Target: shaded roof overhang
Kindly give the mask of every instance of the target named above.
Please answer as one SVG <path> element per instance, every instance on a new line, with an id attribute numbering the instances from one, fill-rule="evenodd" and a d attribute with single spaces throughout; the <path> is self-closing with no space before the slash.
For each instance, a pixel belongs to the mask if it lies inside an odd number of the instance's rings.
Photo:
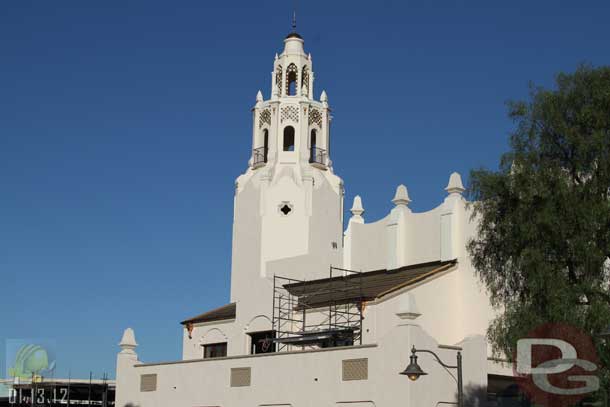
<path id="1" fill-rule="evenodd" d="M 337 304 L 361 301 L 371 301 L 385 296 L 400 289 L 425 280 L 437 274 L 450 269 L 457 264 L 457 259 L 448 261 L 437 261 L 407 266 L 391 270 L 386 269 L 356 273 L 344 276 L 328 278 L 287 284 L 283 286 L 291 294 L 298 297 L 298 301 L 301 306 L 312 308 L 326 306 L 332 304 Z"/>
<path id="2" fill-rule="evenodd" d="M 236 315 L 236 303 L 231 303 L 212 310 L 182 321 L 181 324 L 185 325 L 191 323 L 191 324 L 205 322 L 218 321 L 225 320 L 234 319 Z"/>

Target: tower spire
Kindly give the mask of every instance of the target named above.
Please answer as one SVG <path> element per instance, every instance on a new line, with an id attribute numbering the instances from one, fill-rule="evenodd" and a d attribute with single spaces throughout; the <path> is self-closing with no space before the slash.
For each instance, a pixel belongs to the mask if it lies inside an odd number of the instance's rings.
<path id="1" fill-rule="evenodd" d="M 295 33 L 296 33 L 296 25 L 297 27 L 296 18 L 297 0 L 294 0 L 293 7 L 292 26 L 292 32 Z"/>

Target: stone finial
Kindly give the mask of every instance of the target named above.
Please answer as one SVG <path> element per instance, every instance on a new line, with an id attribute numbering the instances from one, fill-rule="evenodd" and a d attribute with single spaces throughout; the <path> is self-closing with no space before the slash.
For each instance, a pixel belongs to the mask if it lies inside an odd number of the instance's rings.
<path id="1" fill-rule="evenodd" d="M 349 221 L 350 223 L 352 222 L 364 224 L 364 219 L 362 215 L 365 211 L 363 207 L 361 198 L 358 194 L 354 198 L 352 207 L 350 210 L 352 214 L 352 216 Z"/>
<path id="2" fill-rule="evenodd" d="M 122 348 L 121 353 L 134 353 L 135 349 L 138 345 L 135 338 L 135 334 L 132 328 L 127 328 L 124 332 L 121 341 L 118 345 Z"/>
<path id="3" fill-rule="evenodd" d="M 403 185 L 402 184 L 397 187 L 395 195 L 392 201 L 396 206 L 403 205 L 407 206 L 411 201 L 409 197 L 407 188 Z"/>
<path id="4" fill-rule="evenodd" d="M 308 53 L 308 60 L 312 61 L 311 60 L 312 58 L 311 57 L 311 53 Z"/>
<path id="5" fill-rule="evenodd" d="M 460 174 L 456 172 L 453 172 L 450 176 L 450 178 L 447 186 L 445 189 L 449 194 L 458 193 L 456 194 L 461 194 L 466 190 L 463 186 Z"/>
<path id="6" fill-rule="evenodd" d="M 362 205 L 362 201 L 360 196 L 356 195 L 354 198 L 352 207 L 350 210 L 353 216 L 361 216 L 365 211 Z"/>
<path id="7" fill-rule="evenodd" d="M 256 99 L 257 104 L 258 102 L 262 102 L 263 100 L 263 96 L 261 91 L 260 90 L 257 92 Z"/>
<path id="8" fill-rule="evenodd" d="M 278 60 L 279 58 L 279 57 L 277 53 L 275 53 L 275 58 L 273 59 Z"/>
<path id="9" fill-rule="evenodd" d="M 406 293 L 399 299 L 398 308 L 396 314 L 400 319 L 413 320 L 421 316 L 421 312 L 419 310 L 414 297 L 411 293 Z"/>
<path id="10" fill-rule="evenodd" d="M 328 102 L 328 98 L 327 94 L 325 90 L 323 90 L 320 97 L 320 101 L 324 103 L 326 103 Z"/>

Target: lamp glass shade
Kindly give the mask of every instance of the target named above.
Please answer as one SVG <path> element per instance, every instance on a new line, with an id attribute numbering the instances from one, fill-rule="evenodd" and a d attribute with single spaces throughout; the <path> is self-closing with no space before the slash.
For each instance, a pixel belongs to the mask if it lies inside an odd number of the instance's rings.
<path id="1" fill-rule="evenodd" d="M 410 358 L 410 362 L 406 369 L 399 374 L 405 375 L 412 381 L 417 380 L 420 376 L 427 375 L 420 367 L 417 362 L 417 356 L 413 355 Z"/>

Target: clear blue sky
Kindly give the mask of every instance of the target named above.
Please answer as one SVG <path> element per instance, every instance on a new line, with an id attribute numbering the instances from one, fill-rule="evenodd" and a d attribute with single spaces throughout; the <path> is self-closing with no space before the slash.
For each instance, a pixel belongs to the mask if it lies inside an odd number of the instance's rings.
<path id="1" fill-rule="evenodd" d="M 290 28 L 291 1 L 103 1 L 19 1 L 0 4 L 0 339 L 42 337 L 56 341 L 58 376 L 113 373 L 117 347 L 123 328 L 133 326 L 140 344 L 138 351 L 144 361 L 171 360 L 181 357 L 181 319 L 228 302 L 234 179 L 245 169 L 251 148 L 251 108 L 259 88 L 268 99 L 273 58 Z M 406 183 L 416 211 L 430 210 L 442 200 L 449 173 L 456 170 L 466 175 L 472 167 L 496 167 L 511 127 L 504 102 L 527 97 L 529 80 L 549 87 L 557 71 L 572 71 L 579 63 L 610 64 L 609 2 L 541 1 L 506 2 L 370 1 L 300 1 L 298 28 L 314 61 L 316 98 L 326 88 L 334 114 L 332 142 L 335 170 L 345 180 L 348 208 L 355 193 L 362 195 L 368 221 L 382 217 L 392 206 L 390 202 L 397 184 Z"/>

